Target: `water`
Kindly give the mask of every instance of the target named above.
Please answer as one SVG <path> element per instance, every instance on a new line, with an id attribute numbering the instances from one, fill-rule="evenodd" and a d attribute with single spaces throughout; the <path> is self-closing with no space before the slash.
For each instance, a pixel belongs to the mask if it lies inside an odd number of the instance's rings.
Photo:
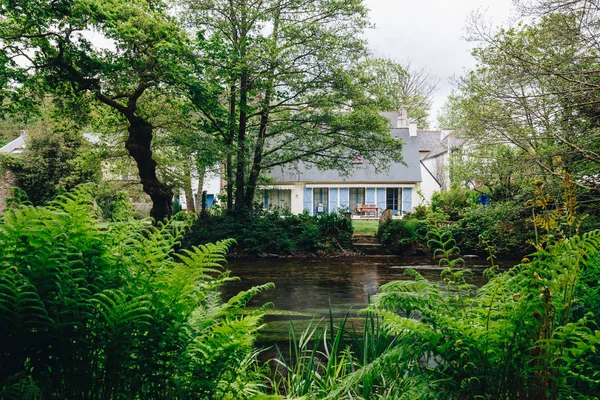
<path id="1" fill-rule="evenodd" d="M 430 258 L 400 257 L 382 258 L 312 259 L 262 259 L 250 261 L 235 261 L 227 266 L 232 272 L 232 276 L 239 276 L 241 281 L 229 283 L 223 290 L 223 296 L 226 300 L 241 291 L 257 285 L 271 282 L 275 283 L 275 288 L 260 294 L 253 299 L 250 306 L 259 306 L 268 302 L 272 302 L 279 315 L 269 316 L 266 321 L 268 325 L 261 338 L 261 344 L 268 344 L 287 340 L 290 320 L 301 330 L 312 318 L 328 317 L 330 305 L 335 318 L 344 317 L 349 311 L 352 318 L 356 317 L 355 312 L 367 306 L 369 296 L 373 296 L 381 285 L 391 281 L 411 279 L 403 272 L 408 268 L 414 268 L 427 279 L 434 282 L 438 281 L 442 269 Z M 479 287 L 485 282 L 483 272 L 487 267 L 485 260 L 469 261 L 468 267 L 473 271 L 472 283 Z M 300 312 L 303 315 L 288 315 Z"/>

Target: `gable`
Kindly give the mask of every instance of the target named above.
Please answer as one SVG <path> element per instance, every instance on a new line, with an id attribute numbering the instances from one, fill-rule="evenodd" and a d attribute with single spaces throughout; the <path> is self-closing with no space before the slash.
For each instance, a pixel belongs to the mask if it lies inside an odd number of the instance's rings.
<path id="1" fill-rule="evenodd" d="M 20 136 L 7 144 L 4 146 L 0 148 L 0 153 L 21 153 L 24 145 L 24 136 Z"/>

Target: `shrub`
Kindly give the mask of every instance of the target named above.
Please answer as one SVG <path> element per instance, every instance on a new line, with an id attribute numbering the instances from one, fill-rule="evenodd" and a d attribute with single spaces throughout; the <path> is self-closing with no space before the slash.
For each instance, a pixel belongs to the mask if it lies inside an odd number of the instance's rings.
<path id="1" fill-rule="evenodd" d="M 531 211 L 521 205 L 511 202 L 502 203 L 493 203 L 486 206 L 474 206 L 463 211 L 461 217 L 455 224 L 451 224 L 450 228 L 460 247 L 464 253 L 486 254 L 486 246 L 490 246 L 493 253 L 499 257 L 519 258 L 534 249 L 527 241 L 534 238 L 533 227 L 527 221 Z"/>
<path id="2" fill-rule="evenodd" d="M 184 247 L 230 238 L 234 238 L 238 242 L 237 251 L 246 254 L 264 254 L 268 253 L 283 254 L 291 254 L 322 251 L 334 251 L 350 247 L 353 228 L 351 222 L 341 214 L 330 214 L 318 216 L 312 216 L 305 214 L 298 216 L 291 215 L 287 212 L 275 209 L 268 211 L 257 209 L 251 215 L 235 216 L 228 215 L 220 216 L 214 216 L 196 221 L 184 240 Z"/>
<path id="3" fill-rule="evenodd" d="M 100 181 L 100 159 L 80 133 L 76 134 L 70 129 L 65 130 L 55 124 L 47 124 L 53 129 L 49 131 L 33 132 L 27 137 L 27 145 L 23 153 L 17 156 L 4 153 L 0 158 L 0 165 L 9 169 L 14 173 L 19 187 L 25 191 L 32 202 L 37 205 L 43 204 L 59 194 L 69 190 L 82 183 Z"/>
<path id="4" fill-rule="evenodd" d="M 449 190 L 433 193 L 431 201 L 431 208 L 434 213 L 441 212 L 447 216 L 451 221 L 455 221 L 459 219 L 462 212 L 476 204 L 479 194 L 475 191 L 459 187 L 454 187 Z"/>
<path id="5" fill-rule="evenodd" d="M 383 244 L 391 247 L 396 252 L 404 252 L 408 250 L 414 254 L 424 245 L 427 225 L 424 221 L 420 221 L 415 219 L 401 219 L 399 220 L 389 220 L 379 226 L 377 234 L 379 241 Z"/>

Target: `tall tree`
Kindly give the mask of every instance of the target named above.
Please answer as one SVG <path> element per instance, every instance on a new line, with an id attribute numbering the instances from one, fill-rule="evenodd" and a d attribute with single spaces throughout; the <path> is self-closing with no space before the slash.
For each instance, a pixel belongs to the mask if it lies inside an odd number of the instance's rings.
<path id="1" fill-rule="evenodd" d="M 407 109 L 409 117 L 416 121 L 420 127 L 428 127 L 428 119 L 434 95 L 439 82 L 426 68 L 414 68 L 410 61 L 400 63 L 390 59 L 380 58 L 372 58 L 364 61 L 362 65 L 366 89 L 378 102 L 379 108 L 384 111 L 396 111 L 403 107 Z"/>
<path id="2" fill-rule="evenodd" d="M 600 101 L 597 96 L 600 91 L 600 46 L 596 38 L 600 32 L 600 14 L 597 1 L 553 1 L 528 2 L 526 10 L 530 11 L 521 22 L 510 28 L 491 33 L 479 23 L 472 24 L 473 35 L 480 43 L 473 53 L 478 61 L 477 67 L 459 82 L 460 94 L 454 101 L 465 135 L 481 140 L 508 143 L 521 149 L 521 154 L 538 167 L 541 175 L 562 177 L 567 173 L 572 174 L 574 184 L 593 193 L 600 193 Z"/>
<path id="3" fill-rule="evenodd" d="M 179 80 L 188 57 L 187 37 L 176 22 L 168 16 L 161 0 L 63 0 L 43 2 L 0 0 L 0 57 L 7 59 L 9 70 L 0 71 L 8 74 L 10 79 L 3 79 L 6 84 L 17 81 L 19 85 L 13 85 L 12 91 L 41 84 L 43 90 L 78 96 L 89 94 L 97 101 L 109 107 L 127 121 L 128 136 L 125 145 L 130 156 L 135 160 L 144 191 L 149 195 L 153 204 L 151 214 L 157 221 L 171 215 L 172 189 L 158 178 L 151 147 L 153 132 L 152 117 L 141 112 L 139 106 L 147 92 L 164 91 L 171 84 Z"/>
<path id="4" fill-rule="evenodd" d="M 324 168 L 347 170 L 352 167 L 351 159 L 358 154 L 380 167 L 392 160 L 401 160 L 401 144 L 390 137 L 386 121 L 377 114 L 377 101 L 365 92 L 364 81 L 358 72 L 358 64 L 368 56 L 362 34 L 368 25 L 366 8 L 361 0 L 220 0 L 206 1 L 186 0 L 188 20 L 205 41 L 199 56 L 220 95 L 213 103 L 221 106 L 209 109 L 204 98 L 197 104 L 226 147 L 226 173 L 228 184 L 228 208 L 243 211 L 251 206 L 256 188 L 264 172 L 276 166 L 287 165 L 302 161 Z"/>

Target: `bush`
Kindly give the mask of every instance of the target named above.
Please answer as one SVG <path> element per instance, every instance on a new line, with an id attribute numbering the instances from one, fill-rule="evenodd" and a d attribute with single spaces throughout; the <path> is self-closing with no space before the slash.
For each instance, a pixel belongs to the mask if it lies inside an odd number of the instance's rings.
<path id="1" fill-rule="evenodd" d="M 32 132 L 27 139 L 27 145 L 23 153 L 17 156 L 4 153 L 0 158 L 0 165 L 11 170 L 17 179 L 18 186 L 26 192 L 31 202 L 37 205 L 43 204 L 56 196 L 69 190 L 82 183 L 99 181 L 101 167 L 99 158 L 81 134 L 77 134 L 70 131 L 65 132 L 55 127 L 54 131 Z"/>
<path id="2" fill-rule="evenodd" d="M 433 193 L 431 201 L 431 209 L 434 213 L 441 212 L 448 217 L 450 221 L 455 221 L 459 219 L 463 210 L 467 209 L 476 204 L 479 194 L 475 191 L 459 187 L 454 187 L 449 190 Z"/>
<path id="3" fill-rule="evenodd" d="M 129 201 L 129 194 L 118 185 L 104 182 L 93 186 L 92 190 L 92 194 L 100 210 L 103 221 L 126 221 L 134 215 L 132 205 Z"/>
<path id="4" fill-rule="evenodd" d="M 388 220 L 384 223 L 380 225 L 377 234 L 379 241 L 383 244 L 391 247 L 394 252 L 404 252 L 409 251 L 414 254 L 424 246 L 427 227 L 426 222 L 414 219 L 402 219 L 398 220 Z"/>
<path id="5" fill-rule="evenodd" d="M 246 254 L 265 254 L 270 253 L 281 254 L 314 253 L 320 251 L 328 252 L 350 247 L 353 228 L 350 220 L 344 217 L 342 213 L 313 216 L 306 214 L 298 216 L 291 215 L 287 212 L 275 209 L 268 211 L 257 209 L 251 215 L 235 216 L 228 215 L 220 216 L 214 216 L 196 221 L 184 240 L 183 247 L 206 243 L 227 238 L 233 238 L 238 242 L 237 251 Z"/>
<path id="6" fill-rule="evenodd" d="M 511 202 L 493 203 L 486 206 L 473 206 L 463 211 L 459 220 L 454 224 L 449 226 L 463 253 L 487 254 L 486 246 L 490 246 L 492 251 L 496 256 L 518 258 L 532 251 L 533 247 L 526 242 L 534 237 L 534 231 L 532 225 L 527 222 L 530 210 L 518 204 Z"/>

